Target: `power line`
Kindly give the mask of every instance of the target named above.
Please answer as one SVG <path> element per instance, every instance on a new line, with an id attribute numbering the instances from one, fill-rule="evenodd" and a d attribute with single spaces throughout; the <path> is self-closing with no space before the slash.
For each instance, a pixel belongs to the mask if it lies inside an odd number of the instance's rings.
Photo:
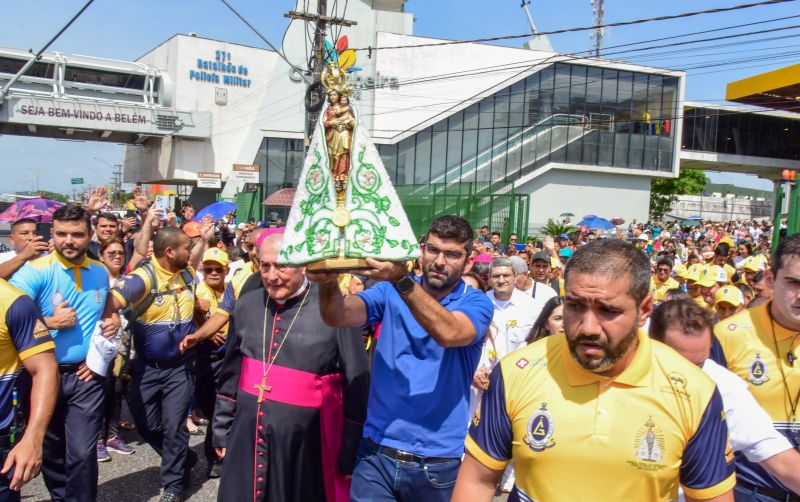
<path id="1" fill-rule="evenodd" d="M 538 35 L 550 35 L 601 29 L 611 27 L 627 26 L 652 22 L 686 18 L 700 15 L 721 13 L 751 8 L 760 6 L 798 1 L 796 0 L 766 0 L 760 2 L 750 3 L 727 7 L 688 12 L 679 14 L 662 16 L 588 26 L 576 27 L 549 31 L 539 32 Z M 436 42 L 432 43 L 377 47 L 357 48 L 356 51 L 371 51 L 402 49 L 433 47 L 474 43 L 481 43 L 530 37 L 530 33 L 500 36 L 457 41 Z"/>

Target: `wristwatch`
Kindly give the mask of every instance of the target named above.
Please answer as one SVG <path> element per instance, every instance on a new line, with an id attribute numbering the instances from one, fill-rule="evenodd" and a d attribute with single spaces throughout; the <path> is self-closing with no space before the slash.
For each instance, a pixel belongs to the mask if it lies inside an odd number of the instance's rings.
<path id="1" fill-rule="evenodd" d="M 399 293 L 403 295 L 410 293 L 414 289 L 415 281 L 409 276 L 405 276 L 396 283 L 396 287 Z"/>

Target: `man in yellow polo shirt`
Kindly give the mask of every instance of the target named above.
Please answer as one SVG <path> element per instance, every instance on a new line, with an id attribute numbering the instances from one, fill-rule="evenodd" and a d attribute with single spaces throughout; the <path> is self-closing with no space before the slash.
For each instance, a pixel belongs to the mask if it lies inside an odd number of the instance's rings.
<path id="1" fill-rule="evenodd" d="M 765 282 L 774 287 L 772 301 L 741 312 L 717 324 L 714 331 L 724 353 L 724 361 L 729 369 L 748 382 L 748 388 L 759 404 L 770 416 L 776 429 L 787 437 L 796 449 L 800 444 L 800 421 L 798 415 L 798 402 L 800 398 L 800 343 L 800 309 L 797 305 L 800 292 L 800 234 L 796 234 L 781 241 L 776 250 L 771 269 L 764 271 Z M 737 481 L 736 494 L 748 500 L 797 500 L 784 485 L 757 465 L 736 456 Z"/>
<path id="2" fill-rule="evenodd" d="M 196 403 L 210 423 L 212 423 L 220 372 L 225 352 L 225 345 L 228 329 L 227 323 L 209 340 L 198 345 L 197 350 L 195 395 Z M 226 252 L 215 247 L 205 250 L 202 260 L 203 281 L 196 287 L 197 304 L 195 320 L 198 327 L 202 326 L 208 318 L 212 317 L 220 306 L 226 285 L 225 278 L 228 272 L 229 259 Z M 207 462 L 207 478 L 219 478 L 221 474 L 221 460 L 213 450 L 211 427 L 209 426 L 206 431 L 204 450 Z"/>
<path id="3" fill-rule="evenodd" d="M 680 285 L 677 280 L 671 277 L 673 266 L 672 261 L 667 258 L 661 258 L 657 261 L 656 268 L 656 272 L 652 277 L 650 283 L 650 292 L 654 303 L 660 303 L 670 289 L 678 288 Z"/>
<path id="4" fill-rule="evenodd" d="M 731 501 L 735 480 L 722 401 L 714 383 L 696 366 L 640 330 L 653 309 L 648 291 L 650 263 L 644 254 L 621 240 L 602 240 L 579 248 L 566 267 L 566 292 L 563 315 L 566 334 L 547 337 L 508 355 L 494 370 L 479 413 L 473 419 L 466 442 L 467 453 L 460 470 L 452 500 L 458 502 L 491 501 L 502 470 L 512 458 L 517 476 L 510 500 L 626 500 L 646 501 L 677 500 L 679 484 L 689 500 Z"/>

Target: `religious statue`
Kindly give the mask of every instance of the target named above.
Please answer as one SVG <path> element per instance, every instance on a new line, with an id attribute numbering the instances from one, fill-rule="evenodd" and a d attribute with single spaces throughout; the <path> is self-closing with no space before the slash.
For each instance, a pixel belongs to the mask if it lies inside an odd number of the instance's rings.
<path id="1" fill-rule="evenodd" d="M 354 89 L 348 82 L 345 72 L 332 63 L 322 74 L 322 82 L 327 90 L 328 102 L 322 111 L 311 141 L 300 177 L 294 202 L 289 215 L 278 263 L 297 266 L 306 265 L 310 270 L 329 269 L 353 269 L 366 267 L 365 257 L 391 261 L 406 261 L 419 257 L 420 251 L 415 236 L 376 149 L 364 128 L 360 125 L 356 108 L 349 103 Z"/>

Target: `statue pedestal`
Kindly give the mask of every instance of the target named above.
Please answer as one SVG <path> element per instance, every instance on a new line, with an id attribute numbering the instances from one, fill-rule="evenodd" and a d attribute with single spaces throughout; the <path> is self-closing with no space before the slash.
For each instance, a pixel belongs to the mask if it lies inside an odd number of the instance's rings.
<path id="1" fill-rule="evenodd" d="M 335 257 L 322 260 L 308 264 L 306 267 L 308 271 L 333 270 L 351 270 L 372 268 L 367 265 L 366 259 L 341 257 Z"/>

